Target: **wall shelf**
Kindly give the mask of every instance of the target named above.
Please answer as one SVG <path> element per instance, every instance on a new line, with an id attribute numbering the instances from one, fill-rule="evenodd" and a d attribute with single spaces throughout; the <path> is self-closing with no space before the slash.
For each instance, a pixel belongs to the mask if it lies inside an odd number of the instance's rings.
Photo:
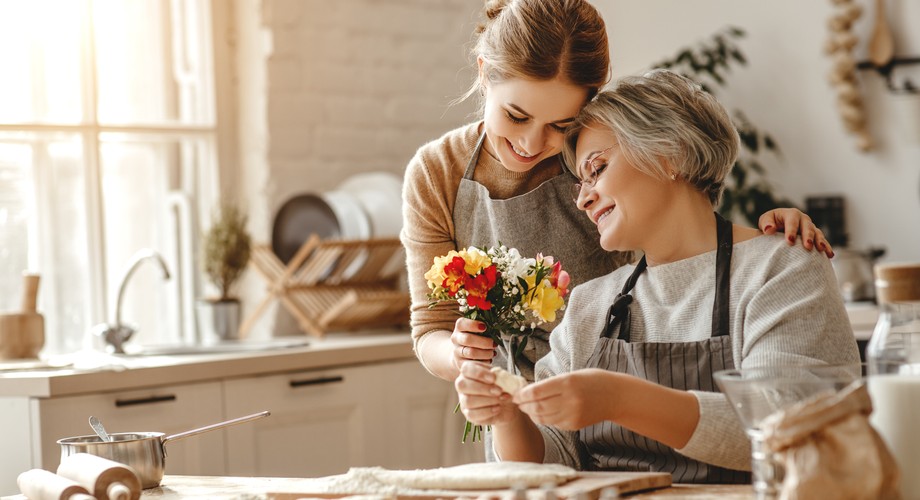
<path id="1" fill-rule="evenodd" d="M 883 66 L 876 66 L 872 61 L 862 61 L 857 63 L 857 69 L 862 70 L 872 70 L 876 71 L 885 79 L 888 90 L 893 93 L 904 94 L 915 94 L 920 93 L 920 86 L 909 79 L 905 78 L 899 87 L 894 80 L 894 71 L 896 67 L 901 66 L 920 64 L 920 57 L 895 57 L 887 64 Z"/>

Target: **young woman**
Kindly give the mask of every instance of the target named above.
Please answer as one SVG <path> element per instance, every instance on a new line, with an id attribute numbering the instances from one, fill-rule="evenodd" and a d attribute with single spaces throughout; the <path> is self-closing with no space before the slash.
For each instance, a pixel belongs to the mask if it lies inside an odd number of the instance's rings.
<path id="1" fill-rule="evenodd" d="M 604 22 L 596 10 L 584 0 L 502 0 L 487 2 L 485 23 L 477 29 L 478 37 L 472 52 L 478 66 L 478 77 L 467 96 L 483 95 L 482 120 L 463 126 L 420 148 L 407 167 L 404 185 L 402 242 L 406 249 L 411 301 L 411 325 L 415 352 L 424 366 L 437 377 L 454 381 L 464 360 L 495 361 L 505 367 L 502 351 L 497 352 L 491 340 L 476 334 L 485 329 L 481 322 L 457 319 L 456 308 L 446 304 L 429 309 L 424 275 L 436 257 L 472 245 L 489 248 L 499 242 L 519 249 L 523 255 L 553 255 L 571 275 L 573 286 L 606 274 L 629 260 L 630 254 L 604 251 L 597 241 L 593 226 L 578 210 L 570 198 L 571 175 L 565 172 L 559 160 L 564 132 L 585 103 L 609 80 L 609 51 Z M 760 227 L 768 234 L 783 228 L 792 246 L 801 227 L 802 246 L 832 253 L 829 245 L 807 216 L 792 208 L 770 211 L 761 218 Z M 523 375 L 532 380 L 532 363 L 547 352 L 546 333 L 530 342 L 523 358 L 514 361 Z"/>
<path id="2" fill-rule="evenodd" d="M 778 364 L 859 363 L 858 351 L 830 263 L 823 255 L 787 245 L 782 238 L 730 223 L 714 212 L 739 148 L 739 138 L 726 112 L 711 95 L 686 78 L 664 70 L 625 79 L 590 102 L 567 131 L 565 155 L 579 180 L 573 196 L 599 235 L 600 246 L 609 251 L 642 250 L 643 259 L 573 289 L 565 317 L 550 337 L 551 351 L 535 365 L 537 382 L 520 390 L 513 398 L 494 385 L 494 376 L 484 363 L 465 362 L 455 383 L 467 420 L 492 426 L 495 451 L 503 460 L 561 462 L 581 469 L 670 471 L 678 482 L 747 482 L 750 465 L 749 442 L 725 397 L 717 391 L 712 375 L 716 370 Z"/>

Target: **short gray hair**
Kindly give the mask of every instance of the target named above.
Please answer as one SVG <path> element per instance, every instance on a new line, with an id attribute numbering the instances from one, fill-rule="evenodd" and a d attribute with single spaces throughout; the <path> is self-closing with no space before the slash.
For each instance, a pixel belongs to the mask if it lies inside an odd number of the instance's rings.
<path id="1" fill-rule="evenodd" d="M 607 129 L 614 134 L 625 158 L 635 168 L 654 177 L 665 178 L 673 171 L 708 196 L 714 207 L 718 205 L 724 188 L 724 181 L 737 159 L 740 143 L 738 134 L 725 108 L 696 82 L 668 70 L 655 70 L 644 75 L 624 77 L 596 96 L 579 114 L 566 133 L 563 157 L 568 168 L 577 175 L 575 148 L 579 134 L 583 129 L 599 127 Z"/>

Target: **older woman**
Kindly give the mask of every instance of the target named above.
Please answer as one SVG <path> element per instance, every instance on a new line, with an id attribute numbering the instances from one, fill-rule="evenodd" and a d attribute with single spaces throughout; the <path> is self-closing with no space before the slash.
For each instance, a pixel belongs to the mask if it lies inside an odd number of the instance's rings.
<path id="1" fill-rule="evenodd" d="M 574 288 L 564 320 L 550 335 L 551 352 L 536 365 L 537 382 L 519 391 L 513 398 L 494 386 L 494 376 L 483 363 L 465 362 L 456 383 L 463 411 L 470 421 L 493 426 L 495 452 L 504 460 L 559 462 L 583 469 L 667 471 L 679 482 L 747 482 L 751 459 L 748 441 L 725 397 L 718 393 L 712 375 L 715 370 L 773 364 L 859 362 L 857 348 L 829 261 L 818 253 L 787 245 L 782 237 L 731 224 L 713 211 L 738 152 L 739 138 L 724 108 L 698 85 L 672 72 L 659 71 L 625 79 L 587 104 L 567 133 L 564 154 L 580 181 L 573 192 L 578 206 L 597 227 L 601 246 L 608 251 L 641 250 L 645 255 L 637 265 L 626 266 Z"/>

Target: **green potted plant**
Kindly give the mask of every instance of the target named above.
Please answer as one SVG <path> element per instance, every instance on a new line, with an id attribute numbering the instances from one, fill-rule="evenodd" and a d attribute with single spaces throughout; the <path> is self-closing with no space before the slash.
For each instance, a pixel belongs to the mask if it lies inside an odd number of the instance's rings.
<path id="1" fill-rule="evenodd" d="M 724 216 L 730 219 L 737 215 L 743 217 L 750 224 L 756 226 L 760 215 L 770 210 L 781 207 L 797 207 L 791 201 L 774 193 L 774 188 L 766 178 L 766 171 L 761 160 L 765 153 L 780 156 L 780 150 L 772 136 L 757 129 L 740 110 L 733 110 L 734 121 L 741 140 L 741 151 L 728 179 L 719 211 Z M 695 46 L 682 48 L 673 58 L 661 62 L 653 67 L 670 69 L 696 81 L 709 92 L 715 94 L 713 86 L 723 87 L 727 86 L 725 73 L 734 64 L 746 65 L 747 60 L 734 40 L 745 37 L 745 32 L 738 27 L 728 27 Z"/>
<path id="2" fill-rule="evenodd" d="M 207 278 L 217 289 L 220 295 L 216 297 L 207 297 L 198 301 L 198 318 L 199 334 L 202 341 L 206 343 L 237 338 L 240 322 L 240 300 L 232 295 L 232 288 L 241 276 L 249 261 L 251 253 L 251 238 L 246 228 L 247 216 L 236 206 L 225 203 L 220 208 L 213 219 L 213 224 L 203 237 L 202 267 Z"/>

